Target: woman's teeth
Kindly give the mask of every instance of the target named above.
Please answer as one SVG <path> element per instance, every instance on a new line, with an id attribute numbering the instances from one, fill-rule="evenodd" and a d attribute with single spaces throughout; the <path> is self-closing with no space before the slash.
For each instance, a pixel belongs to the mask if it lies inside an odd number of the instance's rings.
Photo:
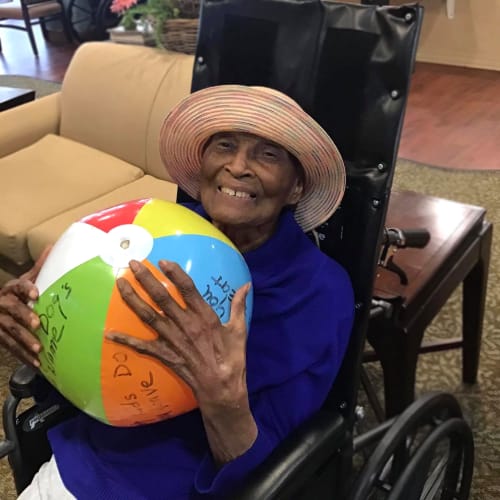
<path id="1" fill-rule="evenodd" d="M 253 197 L 248 193 L 239 191 L 236 191 L 232 189 L 224 187 L 220 187 L 220 191 L 225 194 L 227 195 L 236 197 L 241 198 L 249 198 Z"/>

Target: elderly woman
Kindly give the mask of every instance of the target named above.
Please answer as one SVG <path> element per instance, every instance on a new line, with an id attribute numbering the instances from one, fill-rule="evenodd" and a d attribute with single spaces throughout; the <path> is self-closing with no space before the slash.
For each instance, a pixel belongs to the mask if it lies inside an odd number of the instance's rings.
<path id="1" fill-rule="evenodd" d="M 290 98 L 269 88 L 228 85 L 204 89 L 186 98 L 167 117 L 160 136 L 161 156 L 171 176 L 188 194 L 201 202 L 190 207 L 225 233 L 243 253 L 253 280 L 237 291 L 232 302 L 230 320 L 224 325 L 200 295 L 189 278 L 175 262 L 159 261 L 160 270 L 179 288 L 188 307 L 182 310 L 142 263 L 131 260 L 129 268 L 163 313 L 151 309 L 123 278 L 118 281 L 119 292 L 132 310 L 158 333 L 155 341 L 142 341 L 114 331 L 108 338 L 154 357 L 175 371 L 192 388 L 200 409 L 163 422 L 131 428 L 111 428 L 83 414 L 53 428 L 49 434 L 54 456 L 40 471 L 21 498 L 153 500 L 223 497 L 274 449 L 280 441 L 321 406 L 336 375 L 348 342 L 353 316 L 353 294 L 347 273 L 335 262 L 323 254 L 304 233 L 327 221 L 338 205 L 344 192 L 345 172 L 339 153 L 326 132 Z M 0 343 L 24 361 L 37 366 L 40 345 L 32 332 L 39 326 L 39 319 L 26 304 L 38 296 L 33 281 L 40 263 L 27 277 L 7 283 L 0 293 Z M 245 297 L 252 285 L 254 296 L 254 309 L 249 333 L 245 325 Z"/>

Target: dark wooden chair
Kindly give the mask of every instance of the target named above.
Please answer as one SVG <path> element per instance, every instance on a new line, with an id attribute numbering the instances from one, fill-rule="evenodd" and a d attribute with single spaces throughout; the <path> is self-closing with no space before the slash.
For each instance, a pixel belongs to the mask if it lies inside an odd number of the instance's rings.
<path id="1" fill-rule="evenodd" d="M 423 248 L 416 249 L 408 248 L 396 252 L 393 256 L 393 261 L 406 275 L 409 284 L 402 284 L 398 275 L 381 266 L 375 279 L 374 298 L 387 303 L 387 314 L 378 316 L 370 321 L 367 337 L 375 352 L 365 353 L 365 361 L 380 360 L 384 374 L 385 408 L 387 417 L 398 414 L 414 400 L 417 359 L 419 354 L 454 348 L 462 348 L 462 375 L 464 383 L 475 383 L 477 378 L 492 235 L 492 224 L 485 220 L 486 210 L 482 208 L 408 191 L 392 191 L 386 221 L 388 227 L 408 228 L 423 227 L 430 232 L 430 242 Z M 423 343 L 425 330 L 459 284 L 463 284 L 462 337 Z"/>
<path id="2" fill-rule="evenodd" d="M 27 31 L 33 51 L 37 57 L 38 51 L 33 31 L 33 25 L 40 24 L 44 38 L 48 37 L 46 22 L 59 19 L 68 42 L 72 41 L 71 33 L 62 0 L 14 0 L 4 3 L 0 3 L 0 28 L 9 28 Z M 9 20 L 24 21 L 24 26 L 17 24 L 11 24 L 3 21 Z"/>

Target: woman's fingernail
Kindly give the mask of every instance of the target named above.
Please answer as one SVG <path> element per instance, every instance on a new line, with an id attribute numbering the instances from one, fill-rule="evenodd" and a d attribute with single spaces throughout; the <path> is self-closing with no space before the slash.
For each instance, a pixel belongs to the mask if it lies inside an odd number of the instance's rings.
<path id="1" fill-rule="evenodd" d="M 30 319 L 30 324 L 33 329 L 34 329 L 38 328 L 39 324 L 39 320 L 37 316 L 36 315 L 32 315 Z"/>
<path id="2" fill-rule="evenodd" d="M 36 300 L 38 298 L 38 294 L 36 290 L 32 289 L 32 291 L 31 289 L 28 295 L 31 300 Z"/>
<path id="3" fill-rule="evenodd" d="M 36 343 L 32 345 L 32 349 L 35 353 L 39 353 L 41 349 L 41 345 L 37 343 Z"/>
<path id="4" fill-rule="evenodd" d="M 37 360 L 33 360 L 33 365 L 38 368 L 40 367 L 40 362 Z"/>
<path id="5" fill-rule="evenodd" d="M 132 271 L 135 272 L 139 270 L 139 266 L 137 262 L 133 260 L 129 262 L 129 266 Z"/>

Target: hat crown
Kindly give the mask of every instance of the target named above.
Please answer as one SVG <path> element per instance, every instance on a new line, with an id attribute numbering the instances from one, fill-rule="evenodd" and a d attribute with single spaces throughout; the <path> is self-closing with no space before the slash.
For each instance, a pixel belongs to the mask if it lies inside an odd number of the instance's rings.
<path id="1" fill-rule="evenodd" d="M 260 93 L 266 93 L 287 102 L 290 105 L 301 110 L 303 109 L 296 101 L 286 94 L 282 92 L 270 87 L 258 86 L 251 86 L 246 88 L 248 88 L 257 90 Z M 245 88 L 244 86 L 241 87 Z"/>

